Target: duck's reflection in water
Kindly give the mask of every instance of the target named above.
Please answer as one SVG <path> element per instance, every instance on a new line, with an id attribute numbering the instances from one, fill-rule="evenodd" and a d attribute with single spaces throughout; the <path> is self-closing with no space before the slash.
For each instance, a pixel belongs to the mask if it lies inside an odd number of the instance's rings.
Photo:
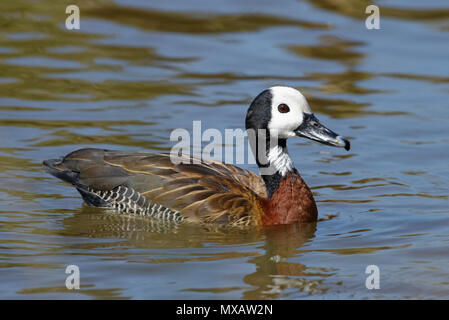
<path id="1" fill-rule="evenodd" d="M 226 290 L 241 290 L 243 299 L 272 299 L 284 297 L 294 292 L 303 292 L 307 295 L 326 291 L 320 286 L 321 280 L 306 272 L 307 266 L 290 260 L 297 258 L 302 247 L 313 239 L 317 227 L 316 223 L 273 226 L 261 229 L 246 229 L 169 223 L 149 218 L 116 214 L 99 209 L 83 206 L 79 211 L 63 220 L 63 229 L 59 231 L 74 242 L 66 245 L 71 248 L 86 249 L 86 254 L 92 256 L 96 251 L 101 259 L 105 259 L 109 253 L 111 258 L 143 263 L 181 263 L 246 258 L 248 263 L 254 264 L 256 271 L 243 276 L 244 285 Z M 211 288 L 217 285 L 205 283 L 202 290 L 191 290 L 187 288 L 178 288 L 185 291 L 219 292 L 221 288 Z M 76 241 L 76 237 L 84 237 L 100 239 L 101 241 Z M 102 248 L 107 248 L 107 252 L 103 252 Z M 162 253 L 165 248 L 167 253 Z M 220 287 L 224 282 L 220 281 Z"/>
<path id="2" fill-rule="evenodd" d="M 308 294 L 320 293 L 326 289 L 319 288 L 321 281 L 310 279 L 310 275 L 306 271 L 307 267 L 301 263 L 295 262 L 291 262 L 290 258 L 297 256 L 300 249 L 313 238 L 317 227 L 317 223 L 308 223 L 304 224 L 298 224 L 274 226 L 265 229 L 265 241 L 263 247 L 265 254 L 250 259 L 257 267 L 256 271 L 244 277 L 244 281 L 255 288 L 244 293 L 244 299 L 268 298 L 272 299 L 281 297 L 293 292 L 302 291 Z"/>

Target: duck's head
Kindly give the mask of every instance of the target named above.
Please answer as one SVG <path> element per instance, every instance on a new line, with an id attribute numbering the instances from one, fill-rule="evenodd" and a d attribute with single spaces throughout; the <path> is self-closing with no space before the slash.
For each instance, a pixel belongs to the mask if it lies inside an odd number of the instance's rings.
<path id="1" fill-rule="evenodd" d="M 275 137 L 280 140 L 284 141 L 288 138 L 293 137 L 302 137 L 328 145 L 338 147 L 343 147 L 348 151 L 350 148 L 350 142 L 331 130 L 322 125 L 312 112 L 305 97 L 297 90 L 290 87 L 278 86 L 274 86 L 260 93 L 253 101 L 248 110 L 246 118 L 246 129 L 252 129 L 256 131 L 261 129 L 266 130 L 270 137 Z"/>

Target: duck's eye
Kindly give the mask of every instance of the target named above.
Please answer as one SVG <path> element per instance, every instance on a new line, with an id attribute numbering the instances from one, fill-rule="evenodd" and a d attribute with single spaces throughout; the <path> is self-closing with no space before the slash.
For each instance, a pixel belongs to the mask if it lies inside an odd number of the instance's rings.
<path id="1" fill-rule="evenodd" d="M 281 113 L 286 113 L 290 111 L 290 109 L 288 105 L 284 104 L 280 104 L 278 107 L 278 111 Z"/>

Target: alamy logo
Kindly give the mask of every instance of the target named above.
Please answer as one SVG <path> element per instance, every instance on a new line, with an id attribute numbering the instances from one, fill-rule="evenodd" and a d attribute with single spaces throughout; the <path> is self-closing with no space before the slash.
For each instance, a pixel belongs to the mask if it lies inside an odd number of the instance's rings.
<path id="1" fill-rule="evenodd" d="M 65 284 L 67 289 L 71 290 L 76 289 L 80 289 L 80 274 L 79 267 L 75 265 L 70 265 L 66 267 L 65 273 L 70 275 L 66 278 Z"/>
<path id="2" fill-rule="evenodd" d="M 80 11 L 78 6 L 74 5 L 70 5 L 66 7 L 66 14 L 71 14 L 66 18 L 65 25 L 68 30 L 80 29 Z"/>
<path id="3" fill-rule="evenodd" d="M 370 275 L 366 278 L 365 284 L 366 288 L 370 290 L 373 289 L 380 289 L 380 270 L 378 266 L 376 265 L 370 265 L 366 267 L 365 272 L 365 273 Z"/>
<path id="4" fill-rule="evenodd" d="M 371 15 L 366 18 L 365 23 L 366 28 L 370 30 L 373 29 L 380 29 L 380 14 L 379 7 L 375 5 L 370 5 L 366 7 L 365 13 Z"/>
<path id="5" fill-rule="evenodd" d="M 170 141 L 177 143 L 171 148 L 170 155 L 170 159 L 173 164 L 189 164 L 192 162 L 198 164 L 202 162 L 209 163 L 214 160 L 234 165 L 245 164 L 257 164 L 260 166 L 261 174 L 266 175 L 274 174 L 280 167 L 287 167 L 290 163 L 282 163 L 287 162 L 290 158 L 283 158 L 278 145 L 278 137 L 264 129 L 253 130 L 253 129 L 244 130 L 240 129 L 224 129 L 224 138 L 222 132 L 217 129 L 209 128 L 203 131 L 201 127 L 201 121 L 193 121 L 192 133 L 182 128 L 174 129 L 170 135 Z M 204 141 L 208 144 L 203 146 Z M 257 162 L 254 156 L 257 155 Z"/>

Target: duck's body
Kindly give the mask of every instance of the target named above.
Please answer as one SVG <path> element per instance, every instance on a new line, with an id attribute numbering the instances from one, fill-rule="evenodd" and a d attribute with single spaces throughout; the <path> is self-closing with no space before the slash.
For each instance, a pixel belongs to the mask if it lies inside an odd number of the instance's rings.
<path id="1" fill-rule="evenodd" d="M 293 105 L 292 111 L 307 113 L 309 105 L 303 106 L 305 100 L 299 92 L 294 89 L 282 87 L 274 87 L 261 93 L 251 104 L 246 120 L 246 129 L 268 129 L 264 137 L 276 135 L 276 141 L 267 140 L 264 155 L 267 161 L 263 162 L 259 154 L 261 136 L 256 136 L 252 143 L 257 162 L 261 170 L 262 177 L 250 171 L 216 161 L 203 161 L 189 157 L 178 158 L 175 164 L 170 154 L 133 153 L 90 148 L 75 151 L 60 159 L 43 161 L 50 173 L 59 178 L 74 185 L 88 205 L 115 209 L 122 212 L 144 215 L 167 220 L 226 224 L 235 225 L 272 225 L 316 221 L 318 213 L 316 205 L 311 191 L 293 166 L 286 147 L 286 140 L 293 132 L 297 135 L 306 136 L 314 140 L 318 140 L 317 136 L 310 137 L 310 132 L 304 130 L 306 114 L 301 115 L 301 121 L 291 122 L 290 127 L 278 128 L 283 119 L 274 114 L 273 102 L 278 109 L 276 99 L 282 99 L 280 93 L 287 94 L 281 104 Z M 320 126 L 330 138 L 321 142 L 349 148 L 349 143 L 324 127 Z M 279 113 L 290 113 L 290 108 L 279 105 Z M 304 109 L 294 110 L 295 103 Z M 316 128 L 317 120 L 313 117 Z M 313 116 L 309 111 L 309 118 Z M 278 92 L 273 88 L 279 88 Z"/>
<path id="2" fill-rule="evenodd" d="M 302 221 L 315 221 L 317 214 L 317 209 L 311 192 L 297 172 L 291 172 L 282 179 L 280 185 L 271 198 L 267 198 L 264 181 L 260 176 L 250 171 L 216 161 L 198 163 L 201 159 L 186 159 L 187 164 L 173 164 L 168 154 L 131 153 L 98 149 L 80 149 L 69 154 L 60 160 L 47 160 L 45 164 L 53 175 L 74 185 L 81 194 L 88 205 L 116 209 L 122 212 L 137 214 L 168 220 L 243 225 L 266 225 L 292 223 Z"/>

